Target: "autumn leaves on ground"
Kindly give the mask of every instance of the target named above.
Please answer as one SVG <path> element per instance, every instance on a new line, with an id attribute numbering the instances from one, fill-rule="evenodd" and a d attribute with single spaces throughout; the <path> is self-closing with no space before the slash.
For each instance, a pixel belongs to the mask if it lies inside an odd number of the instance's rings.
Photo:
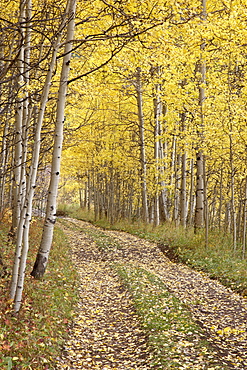
<path id="1" fill-rule="evenodd" d="M 18 317 L 13 316 L 11 310 L 11 302 L 7 300 L 8 266 L 2 271 L 1 296 L 3 310 L 1 316 L 1 368 L 6 369 L 122 369 L 243 369 L 247 369 L 246 300 L 217 282 L 208 278 L 206 274 L 195 271 L 180 263 L 173 263 L 163 254 L 156 244 L 123 232 L 103 230 L 83 221 L 66 218 L 59 220 L 51 261 L 45 279 L 37 282 L 27 275 L 25 298 L 22 309 Z M 33 222 L 33 240 L 38 243 L 38 220 Z M 2 229 L 1 242 L 7 250 L 9 243 L 6 239 L 6 232 Z"/>

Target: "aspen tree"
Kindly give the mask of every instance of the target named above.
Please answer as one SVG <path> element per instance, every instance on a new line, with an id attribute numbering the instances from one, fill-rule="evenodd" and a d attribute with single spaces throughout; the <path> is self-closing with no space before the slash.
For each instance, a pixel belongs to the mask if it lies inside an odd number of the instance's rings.
<path id="1" fill-rule="evenodd" d="M 243 216 L 243 227 L 242 234 L 243 232 L 242 239 L 242 258 L 243 260 L 246 256 L 246 242 L 247 238 L 246 237 L 247 219 L 247 177 L 246 175 L 245 182 L 245 190 L 244 199 Z"/>
<path id="2" fill-rule="evenodd" d="M 169 221 L 168 200 L 168 193 L 166 183 L 164 180 L 165 176 L 165 174 L 167 171 L 167 167 L 165 163 L 167 159 L 168 150 L 167 149 L 167 141 L 163 141 L 160 137 L 159 142 L 159 156 L 161 163 L 159 168 L 160 170 L 160 175 L 161 179 L 160 183 L 161 187 L 161 198 L 160 196 L 162 208 L 160 213 L 163 214 L 163 218 L 165 221 Z M 166 112 L 166 108 L 162 103 L 161 109 L 162 108 L 163 114 L 165 117 Z M 160 131 L 159 135 L 162 136 L 164 130 L 160 124 Z"/>
<path id="3" fill-rule="evenodd" d="M 232 64 L 231 55 L 231 53 L 229 56 L 228 67 L 228 81 L 227 79 L 228 87 L 228 97 L 227 101 L 229 118 L 229 155 L 230 173 L 231 195 L 232 226 L 233 236 L 233 248 L 234 252 L 236 252 L 237 246 L 237 221 L 236 210 L 235 187 L 235 168 L 234 159 L 233 136 L 233 119 L 231 103 L 231 98 L 232 90 L 231 92 L 230 72 Z"/>
<path id="4" fill-rule="evenodd" d="M 175 158 L 174 169 L 174 201 L 173 216 L 173 220 L 174 220 L 176 225 L 178 226 L 180 222 L 179 213 L 179 209 L 180 193 L 181 175 L 180 171 L 181 167 L 181 155 L 179 154 L 177 154 Z"/>
<path id="5" fill-rule="evenodd" d="M 208 207 L 207 190 L 207 180 L 206 167 L 206 163 L 205 158 L 204 156 L 203 167 L 203 178 L 204 196 L 204 211 L 205 229 L 205 245 L 206 249 L 208 247 L 209 237 L 209 211 Z"/>
<path id="6" fill-rule="evenodd" d="M 236 204 L 235 197 L 235 172 L 233 154 L 232 132 L 230 128 L 229 138 L 230 148 L 229 147 L 230 156 L 229 161 L 230 159 L 230 171 L 231 197 L 231 201 L 232 219 L 233 239 L 233 247 L 234 251 L 236 251 L 237 245 L 237 233 L 236 214 L 236 207 L 235 202 Z M 230 126 L 232 126 L 232 124 L 230 120 Z M 231 116 L 230 119 L 231 120 Z"/>
<path id="7" fill-rule="evenodd" d="M 6 115 L 6 120 L 4 124 L 4 127 L 2 137 L 1 153 L 0 172 L 0 214 L 2 213 L 5 207 L 6 205 L 7 207 L 5 196 L 6 188 L 7 172 L 7 168 L 9 153 L 8 132 L 9 134 L 9 124 L 8 120 L 9 112 L 7 112 Z"/>
<path id="8" fill-rule="evenodd" d="M 68 10 L 68 22 L 63 61 L 58 94 L 55 131 L 54 146 L 52 160 L 51 175 L 47 203 L 45 221 L 43 230 L 41 243 L 31 275 L 37 278 L 41 278 L 44 274 L 47 264 L 52 242 L 54 226 L 56 221 L 56 202 L 60 170 L 60 165 L 62 148 L 63 138 L 64 112 L 66 102 L 67 84 L 69 75 L 72 46 L 72 41 L 74 36 L 75 20 L 76 0 L 68 0 L 69 5 Z"/>
<path id="9" fill-rule="evenodd" d="M 159 177 L 160 179 L 160 140 L 159 135 L 160 137 L 160 122 L 162 111 L 162 104 L 160 94 L 161 87 L 160 83 L 156 83 L 154 89 L 154 149 L 155 171 L 155 185 L 154 208 L 154 222 L 157 227 L 160 223 L 160 218 L 159 199 L 160 191 L 159 187 L 160 183 Z M 160 67 L 157 67 L 157 77 L 160 78 Z"/>
<path id="10" fill-rule="evenodd" d="M 20 266 L 24 265 L 20 263 L 21 257 L 23 236 L 25 219 L 27 215 L 27 208 L 25 203 L 26 193 L 26 171 L 27 149 L 28 140 L 27 135 L 27 127 L 29 124 L 31 117 L 31 113 L 29 110 L 29 105 L 28 92 L 24 91 L 23 97 L 21 122 L 19 124 L 21 133 L 20 137 L 21 142 L 20 142 L 22 154 L 21 155 L 21 163 L 19 164 L 20 178 L 20 185 L 15 193 L 14 202 L 16 202 L 16 196 L 18 196 L 18 200 L 16 206 L 18 205 L 18 220 L 15 227 L 16 237 L 16 242 L 15 257 L 13 265 L 12 278 L 10 292 L 11 299 L 14 299 L 16 292 L 18 275 Z M 29 81 L 29 72 L 28 70 L 30 62 L 30 26 L 29 22 L 31 18 L 31 1 L 21 1 L 20 4 L 21 5 L 20 9 L 21 23 L 25 24 L 25 34 L 23 29 L 22 37 L 25 41 L 23 48 L 25 47 L 25 52 L 22 53 L 23 62 L 22 73 L 22 83 L 26 85 Z M 15 212 L 12 213 L 16 218 Z"/>
<path id="11" fill-rule="evenodd" d="M 2 139 L 0 157 L 0 216 L 3 211 L 4 207 L 4 202 L 6 174 L 5 174 L 7 162 L 7 142 L 8 124 L 8 120 L 6 119 L 2 133 Z M 3 38 L 3 34 L 0 30 L 1 34 L 0 39 L 0 70 L 2 70 L 4 66 L 4 49 Z M 2 104 L 2 99 L 3 89 L 1 85 L 0 86 L 0 107 Z M 2 120 L 2 125 L 3 123 L 3 118 Z M 4 114 L 1 111 L 2 115 Z"/>
<path id="12" fill-rule="evenodd" d="M 22 133 L 23 129 L 22 125 L 23 121 L 23 100 L 22 91 L 24 83 L 24 49 L 25 45 L 23 40 L 25 40 L 25 31 L 24 27 L 25 17 L 25 0 L 20 0 L 19 19 L 19 51 L 18 55 L 17 66 L 18 76 L 16 84 L 16 88 L 18 96 L 17 99 L 15 113 L 15 141 L 14 146 L 15 150 L 14 161 L 14 176 L 13 199 L 13 206 L 12 229 L 15 234 L 20 218 L 21 206 L 23 201 L 22 197 L 22 182 L 23 182 L 21 169 L 23 161 Z"/>
<path id="13" fill-rule="evenodd" d="M 22 294 L 24 283 L 26 264 L 27 254 L 29 247 L 29 231 L 32 213 L 32 204 L 37 182 L 37 175 L 40 156 L 41 138 L 41 131 L 45 113 L 46 107 L 51 86 L 51 82 L 56 63 L 57 54 L 61 43 L 62 33 L 66 23 L 66 19 L 65 16 L 60 25 L 56 40 L 53 47 L 53 51 L 45 81 L 41 97 L 37 120 L 35 128 L 35 134 L 33 148 L 33 153 L 27 187 L 27 191 L 23 208 L 22 209 L 20 220 L 17 230 L 17 234 L 15 258 L 13 266 L 10 294 L 11 298 L 15 300 L 14 310 L 18 312 L 21 306 Z M 31 5 L 29 2 L 29 10 Z M 67 9 L 64 13 L 67 14 Z"/>
<path id="14" fill-rule="evenodd" d="M 223 195 L 223 163 L 220 170 L 220 190 L 219 199 L 218 216 L 218 224 L 219 230 L 221 230 L 221 226 L 222 222 L 221 224 L 222 211 Z"/>
<path id="15" fill-rule="evenodd" d="M 181 178 L 180 199 L 180 222 L 183 227 L 186 227 L 187 215 L 187 178 L 186 174 L 187 166 L 187 156 L 186 149 L 184 146 L 183 151 L 184 151 L 181 157 Z M 181 129 L 183 133 L 185 130 L 186 113 L 184 111 L 181 115 Z"/>
<path id="16" fill-rule="evenodd" d="M 136 73 L 136 80 L 135 85 L 137 96 L 138 115 L 139 125 L 139 132 L 140 150 L 140 154 L 141 176 L 142 198 L 142 216 L 144 221 L 148 223 L 149 221 L 148 205 L 147 194 L 147 165 L 146 160 L 145 137 L 145 132 L 144 121 L 143 106 L 142 87 L 141 72 L 141 68 L 137 66 Z"/>
<path id="17" fill-rule="evenodd" d="M 193 157 L 190 161 L 190 182 L 189 199 L 189 204 L 188 219 L 188 223 L 191 227 L 194 223 L 193 221 L 194 215 L 195 196 L 194 191 L 194 161 Z"/>
<path id="18" fill-rule="evenodd" d="M 204 222 L 204 202 L 205 194 L 204 183 L 203 178 L 204 174 L 203 170 L 204 166 L 203 161 L 204 163 L 204 158 L 203 153 L 201 149 L 198 150 L 196 154 L 196 199 L 194 228 L 195 232 L 203 226 Z M 204 60 L 200 60 L 200 72 L 201 76 L 199 88 L 199 95 L 200 117 L 201 121 L 200 128 L 200 136 L 202 137 L 203 133 L 202 132 L 204 125 L 204 111 L 205 93 L 206 73 L 206 65 Z M 202 21 L 205 22 L 207 17 L 206 0 L 202 0 Z M 205 48 L 205 40 L 202 41 L 201 48 L 202 52 Z"/>
<path id="19" fill-rule="evenodd" d="M 183 227 L 186 227 L 187 215 L 187 205 L 186 186 L 187 182 L 186 181 L 187 176 L 186 175 L 187 159 L 187 155 L 185 151 L 182 155 L 181 162 L 181 180 L 180 199 L 180 222 Z"/>

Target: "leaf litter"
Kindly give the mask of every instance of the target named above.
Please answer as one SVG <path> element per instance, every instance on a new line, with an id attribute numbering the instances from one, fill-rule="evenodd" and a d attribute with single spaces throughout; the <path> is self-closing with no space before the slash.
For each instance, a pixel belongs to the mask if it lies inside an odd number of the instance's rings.
<path id="1" fill-rule="evenodd" d="M 88 223 L 78 220 L 66 219 L 65 223 L 61 221 L 60 224 L 69 238 L 72 246 L 74 262 L 81 277 L 80 294 L 80 301 L 70 331 L 70 338 L 65 347 L 61 358 L 57 360 L 57 369 L 99 369 L 103 370 L 112 369 L 124 370 L 141 369 L 206 369 L 211 370 L 228 368 L 229 369 L 243 370 L 247 369 L 247 300 L 202 273 L 194 270 L 182 264 L 174 263 L 164 256 L 157 245 L 124 232 L 102 230 Z M 182 333 L 175 324 L 173 330 L 167 331 L 163 346 L 169 346 L 169 338 L 175 338 L 177 345 L 169 350 L 180 353 L 179 359 L 173 358 L 173 365 L 165 367 L 160 367 L 158 362 L 153 361 L 156 355 L 149 345 L 147 333 L 133 305 L 134 293 L 130 294 L 125 288 L 113 265 L 119 266 L 129 274 L 142 269 L 142 276 L 148 273 L 154 276 L 176 297 L 190 310 L 193 320 L 199 325 L 203 334 L 212 347 L 211 351 L 204 347 L 198 350 L 198 337 L 202 333 Z M 149 289 L 148 294 L 154 297 L 159 295 L 158 291 L 152 293 Z M 149 310 L 156 309 L 150 306 Z"/>

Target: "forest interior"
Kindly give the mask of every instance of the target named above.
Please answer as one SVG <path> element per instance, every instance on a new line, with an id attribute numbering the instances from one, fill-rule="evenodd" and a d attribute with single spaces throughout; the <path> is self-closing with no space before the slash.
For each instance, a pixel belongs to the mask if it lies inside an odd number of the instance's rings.
<path id="1" fill-rule="evenodd" d="M 0 317 L 0 368 L 8 370 L 112 369 L 125 370 L 172 369 L 247 370 L 247 167 L 247 87 L 246 83 L 247 63 L 247 0 L 79 0 L 1 0 L 0 7 L 0 271 L 1 310 Z"/>

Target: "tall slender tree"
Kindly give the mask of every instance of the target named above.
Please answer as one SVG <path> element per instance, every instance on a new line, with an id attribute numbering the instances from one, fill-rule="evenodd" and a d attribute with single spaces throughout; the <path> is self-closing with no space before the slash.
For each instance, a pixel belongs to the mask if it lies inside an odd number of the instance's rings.
<path id="1" fill-rule="evenodd" d="M 142 81 L 141 68 L 137 66 L 136 73 L 136 80 L 134 84 L 136 89 L 136 94 L 138 110 L 139 130 L 139 136 L 140 154 L 141 176 L 142 198 L 142 217 L 145 222 L 149 222 L 148 202 L 147 195 L 147 167 L 146 158 L 145 135 L 144 117 L 143 108 L 143 94 Z"/>
<path id="2" fill-rule="evenodd" d="M 45 272 L 52 243 L 54 226 L 56 221 L 56 201 L 58 189 L 60 170 L 61 155 L 62 151 L 65 108 L 67 89 L 70 67 L 71 57 L 75 27 L 75 22 L 76 0 L 68 0 L 68 18 L 67 35 L 65 43 L 63 62 L 61 73 L 57 104 L 57 111 L 53 153 L 52 160 L 50 186 L 49 186 L 45 220 L 41 242 L 34 266 L 31 275 L 37 278 L 41 278 Z"/>
<path id="3" fill-rule="evenodd" d="M 205 197 L 204 180 L 204 165 L 203 163 L 205 159 L 201 148 L 200 147 L 196 154 L 196 198 L 195 215 L 195 219 L 194 223 L 195 233 L 199 229 L 204 225 L 204 201 Z M 206 73 L 206 63 L 202 56 L 199 65 L 200 72 L 199 91 L 200 120 L 201 120 L 199 131 L 199 135 L 202 141 L 203 136 L 204 122 L 204 111 L 205 95 Z M 202 22 L 205 22 L 207 17 L 206 0 L 202 0 Z M 203 52 L 205 48 L 205 41 L 203 38 L 201 45 L 201 51 Z"/>
<path id="4" fill-rule="evenodd" d="M 35 128 L 35 134 L 32 152 L 32 157 L 29 175 L 28 178 L 27 189 L 24 203 L 20 217 L 20 221 L 17 228 L 16 250 L 13 268 L 10 294 L 11 298 L 15 300 L 15 312 L 19 311 L 21 303 L 24 283 L 27 255 L 29 247 L 29 231 L 31 220 L 33 199 L 36 187 L 38 168 L 40 158 L 41 138 L 41 133 L 46 107 L 51 86 L 51 82 L 56 63 L 57 54 L 59 49 L 64 28 L 67 22 L 66 13 L 67 15 L 68 7 L 67 9 L 58 30 L 57 37 L 54 43 L 53 50 L 49 66 L 40 100 L 40 105 L 37 116 L 37 120 Z M 29 5 L 29 11 L 30 9 L 30 3 Z"/>

